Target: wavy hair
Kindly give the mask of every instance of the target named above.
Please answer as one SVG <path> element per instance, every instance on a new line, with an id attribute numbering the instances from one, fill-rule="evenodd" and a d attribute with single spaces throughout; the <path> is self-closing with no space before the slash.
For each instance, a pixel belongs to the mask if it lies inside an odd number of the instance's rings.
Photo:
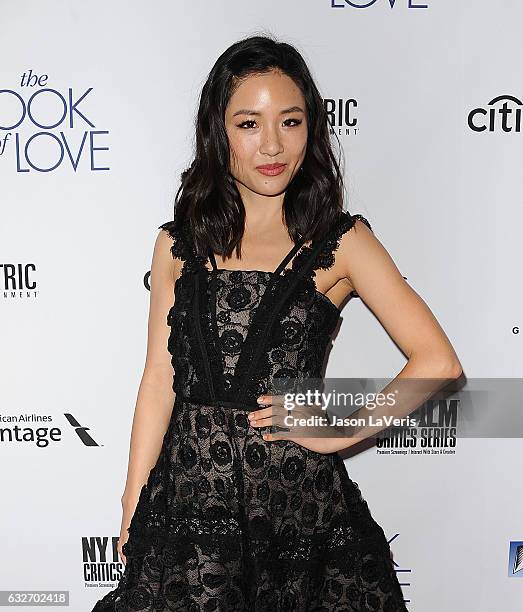
<path id="1" fill-rule="evenodd" d="M 245 38 L 233 44 L 220 55 L 211 70 L 201 91 L 196 119 L 195 155 L 190 167 L 182 172 L 180 186 L 175 196 L 174 217 L 176 228 L 188 222 L 196 253 L 206 256 L 210 249 L 224 257 L 230 257 L 234 249 L 240 259 L 241 240 L 244 232 L 245 210 L 241 197 L 230 170 L 230 152 L 224 117 L 229 100 L 242 79 L 253 74 L 265 73 L 277 69 L 292 79 L 300 89 L 305 99 L 308 129 L 308 137 L 302 169 L 296 173 L 286 189 L 283 202 L 283 216 L 290 236 L 295 243 L 301 238 L 315 240 L 323 236 L 338 218 L 343 208 L 343 177 L 331 146 L 329 122 L 322 98 L 303 58 L 294 46 L 267 36 L 256 35 Z"/>

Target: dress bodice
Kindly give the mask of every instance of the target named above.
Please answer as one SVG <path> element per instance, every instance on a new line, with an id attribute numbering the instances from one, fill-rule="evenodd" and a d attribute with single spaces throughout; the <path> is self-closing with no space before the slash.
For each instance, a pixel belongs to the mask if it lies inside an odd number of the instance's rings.
<path id="1" fill-rule="evenodd" d="M 218 269 L 213 253 L 206 258 L 196 254 L 189 232 L 173 220 L 160 225 L 173 238 L 172 255 L 184 261 L 181 273 L 175 284 L 175 301 L 167 316 L 167 322 L 171 329 L 168 344 L 174 370 L 173 391 L 196 402 L 257 407 L 256 399 L 259 395 L 271 392 L 271 382 L 277 378 L 302 380 L 320 378 L 327 349 L 340 315 L 340 309 L 317 289 L 314 278 L 316 269 L 329 269 L 334 263 L 334 253 L 343 234 L 351 229 L 358 218 L 372 229 L 369 223 L 362 215 L 343 212 L 324 237 L 306 246 L 301 242 L 295 245 L 274 271 Z M 206 261 L 211 261 L 212 270 L 206 266 Z"/>

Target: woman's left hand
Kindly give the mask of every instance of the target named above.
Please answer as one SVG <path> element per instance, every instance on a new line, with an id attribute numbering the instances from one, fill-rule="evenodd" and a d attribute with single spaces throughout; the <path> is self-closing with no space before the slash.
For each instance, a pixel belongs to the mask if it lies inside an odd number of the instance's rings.
<path id="1" fill-rule="evenodd" d="M 336 428 L 329 424 L 326 414 L 319 406 L 302 405 L 293 405 L 292 408 L 287 408 L 284 403 L 284 396 L 278 395 L 262 395 L 257 399 L 258 403 L 270 405 L 248 413 L 249 424 L 256 428 L 272 427 L 276 426 L 285 428 L 284 430 L 271 433 L 266 432 L 261 435 L 265 441 L 285 440 L 292 441 L 312 451 L 323 454 L 333 453 L 350 446 L 357 440 L 339 435 L 335 437 L 326 437 L 328 431 L 336 432 Z"/>

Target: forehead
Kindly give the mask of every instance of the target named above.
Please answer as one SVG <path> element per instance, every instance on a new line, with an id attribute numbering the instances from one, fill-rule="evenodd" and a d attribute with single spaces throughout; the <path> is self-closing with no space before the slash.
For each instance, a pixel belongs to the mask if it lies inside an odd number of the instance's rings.
<path id="1" fill-rule="evenodd" d="M 278 71 L 270 71 L 269 73 L 253 74 L 244 77 L 235 88 L 225 112 L 231 115 L 243 109 L 257 110 L 261 112 L 273 110 L 279 112 L 285 108 L 297 105 L 304 109 L 304 100 L 302 92 L 293 80 L 288 76 Z"/>

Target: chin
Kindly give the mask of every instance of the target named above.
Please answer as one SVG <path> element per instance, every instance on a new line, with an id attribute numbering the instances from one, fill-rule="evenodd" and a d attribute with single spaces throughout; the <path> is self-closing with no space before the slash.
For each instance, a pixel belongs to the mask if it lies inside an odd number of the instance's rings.
<path id="1" fill-rule="evenodd" d="M 263 195 L 272 196 L 278 195 L 282 193 L 288 187 L 289 183 L 288 178 L 279 176 L 281 177 L 268 177 L 257 180 L 253 185 L 252 190 Z"/>
<path id="2" fill-rule="evenodd" d="M 271 197 L 279 195 L 287 189 L 288 183 L 283 184 L 285 185 L 280 185 L 277 187 L 269 187 L 265 185 L 253 190 L 260 195 Z"/>
<path id="3" fill-rule="evenodd" d="M 270 197 L 279 195 L 286 190 L 290 182 L 287 176 L 268 177 L 256 176 L 249 176 L 247 180 L 243 180 L 235 176 L 235 180 L 245 188 L 259 195 Z"/>

